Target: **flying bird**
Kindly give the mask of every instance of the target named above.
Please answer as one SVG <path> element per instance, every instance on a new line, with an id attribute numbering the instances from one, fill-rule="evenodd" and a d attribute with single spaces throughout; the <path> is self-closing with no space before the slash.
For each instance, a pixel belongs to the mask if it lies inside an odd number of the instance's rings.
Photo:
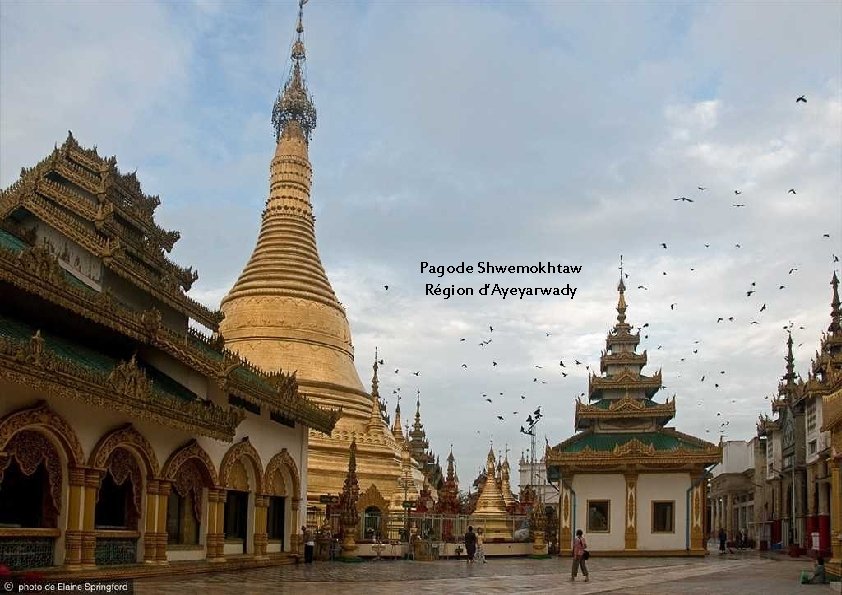
<path id="1" fill-rule="evenodd" d="M 829 233 L 825 233 L 824 235 L 823 233 L 823 238 L 830 238 L 830 234 Z"/>
<path id="2" fill-rule="evenodd" d="M 749 297 L 756 291 L 754 290 L 748 290 L 746 293 L 747 297 Z"/>
<path id="3" fill-rule="evenodd" d="M 796 193 L 795 189 L 794 188 L 790 188 L 788 191 L 788 193 L 795 195 Z"/>
<path id="4" fill-rule="evenodd" d="M 389 286 L 388 285 L 384 285 L 384 288 L 387 292 L 389 288 Z"/>
<path id="5" fill-rule="evenodd" d="M 737 195 L 743 194 L 742 193 L 742 191 L 738 190 L 734 190 L 734 194 Z"/>
<path id="6" fill-rule="evenodd" d="M 499 415 L 497 415 L 497 419 L 501 421 L 505 421 L 504 420 L 503 416 Z"/>
<path id="7" fill-rule="evenodd" d="M 806 103 L 807 103 L 807 100 L 805 95 L 800 95 L 802 96 L 797 97 L 796 102 L 797 103 L 801 102 Z"/>
<path id="8" fill-rule="evenodd" d="M 460 338 L 460 342 L 462 342 L 466 341 L 466 338 Z"/>
<path id="9" fill-rule="evenodd" d="M 496 361 L 492 361 L 493 368 L 494 367 L 496 367 L 498 365 Z"/>
<path id="10" fill-rule="evenodd" d="M 461 366 L 461 367 L 466 368 L 468 368 L 467 364 L 463 363 Z"/>
<path id="11" fill-rule="evenodd" d="M 640 284 L 637 288 L 639 289 L 648 290 L 645 286 L 641 285 Z"/>
<path id="12" fill-rule="evenodd" d="M 673 198 L 674 201 L 678 201 L 689 202 L 691 203 L 695 201 L 694 200 L 683 196 L 678 198 Z"/>
<path id="13" fill-rule="evenodd" d="M 420 376 L 420 371 L 417 371 L 413 372 L 413 375 L 418 376 Z"/>
<path id="14" fill-rule="evenodd" d="M 563 360 L 559 360 L 561 361 L 559 363 L 561 367 L 565 367 L 564 362 L 563 364 Z"/>
<path id="15" fill-rule="evenodd" d="M 707 188 L 706 187 L 698 186 L 697 185 L 698 190 L 703 191 L 707 190 Z"/>
<path id="16" fill-rule="evenodd" d="M 493 332 L 493 327 L 491 326 L 489 326 L 489 331 L 492 332 Z"/>
<path id="17" fill-rule="evenodd" d="M 766 307 L 766 304 L 764 303 L 760 309 L 760 313 L 761 312 L 765 311 Z"/>
<path id="18" fill-rule="evenodd" d="M 674 303 L 670 305 L 670 309 L 673 310 L 674 310 L 676 304 Z"/>
<path id="19" fill-rule="evenodd" d="M 705 248 L 709 248 L 710 246 L 710 244 L 704 244 L 704 245 Z"/>
<path id="20" fill-rule="evenodd" d="M 661 247 L 665 249 L 667 249 L 667 244 L 665 243 L 661 243 Z"/>

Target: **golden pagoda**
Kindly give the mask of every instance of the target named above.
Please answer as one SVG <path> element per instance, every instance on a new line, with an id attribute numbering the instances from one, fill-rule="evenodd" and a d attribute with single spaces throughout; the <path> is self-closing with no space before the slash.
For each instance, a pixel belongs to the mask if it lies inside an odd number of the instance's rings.
<path id="1" fill-rule="evenodd" d="M 314 505 L 322 494 L 340 494 L 346 472 L 336 462 L 346 458 L 352 440 L 356 436 L 358 475 L 362 496 L 359 507 L 377 507 L 384 515 L 391 506 L 400 510 L 404 494 L 400 485 L 402 461 L 401 446 L 381 419 L 376 360 L 371 396 L 364 389 L 354 365 L 354 354 L 347 317 L 329 282 L 317 249 L 313 211 L 310 197 L 312 170 L 308 155 L 309 140 L 316 125 L 316 111 L 305 82 L 305 54 L 301 1 L 296 36 L 291 52 L 291 66 L 287 80 L 275 102 L 272 118 L 277 143 L 270 168 L 270 188 L 255 249 L 240 276 L 220 305 L 225 317 L 219 327 L 227 347 L 267 371 L 282 369 L 294 371 L 301 395 L 326 408 L 341 408 L 342 415 L 331 436 L 313 430 L 309 435 L 307 500 Z"/>
<path id="2" fill-rule="evenodd" d="M 495 457 L 492 447 L 488 453 L 484 483 L 481 487 L 474 511 L 470 518 L 472 524 L 476 527 L 484 530 L 485 539 L 512 539 L 512 532 L 506 520 L 507 511 L 503 493 L 497 482 L 495 472 Z"/>

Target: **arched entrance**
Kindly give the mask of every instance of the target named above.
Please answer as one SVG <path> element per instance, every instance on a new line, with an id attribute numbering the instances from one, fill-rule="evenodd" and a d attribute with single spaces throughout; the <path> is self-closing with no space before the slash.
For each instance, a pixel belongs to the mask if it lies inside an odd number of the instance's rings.
<path id="1" fill-rule="evenodd" d="M 35 406 L 11 413 L 0 420 L 0 521 L 6 528 L 0 538 L 0 558 L 13 569 L 46 567 L 62 563 L 79 564 L 81 557 L 81 496 L 84 483 L 83 452 L 74 431 L 64 419 L 42 402 Z M 64 544 L 58 540 L 66 527 Z"/>
<path id="2" fill-rule="evenodd" d="M 143 516 L 144 506 L 143 496 L 146 491 L 146 518 L 144 540 L 144 560 L 153 561 L 157 552 L 158 540 L 156 530 L 157 483 L 158 463 L 155 453 L 147 439 L 129 424 L 105 434 L 93 449 L 89 463 L 91 468 L 100 471 L 100 477 L 94 514 L 94 528 L 96 533 L 95 560 L 97 565 L 127 564 L 138 562 L 141 532 L 144 528 Z"/>
<path id="3" fill-rule="evenodd" d="M 158 493 L 159 505 L 167 511 L 157 529 L 166 533 L 168 546 L 199 546 L 204 540 L 206 555 L 210 559 L 222 557 L 221 507 L 222 491 L 218 489 L 217 473 L 207 453 L 193 440 L 169 456 L 162 470 Z M 203 528 L 203 510 L 207 507 L 207 526 Z"/>
<path id="4" fill-rule="evenodd" d="M 234 445 L 227 451 L 220 466 L 220 483 L 225 490 L 223 523 L 225 544 L 224 553 L 246 553 L 262 555 L 265 553 L 266 536 L 266 500 L 262 498 L 263 488 L 263 469 L 259 455 L 248 439 L 244 438 L 241 442 Z M 260 546 L 260 552 L 256 551 L 256 545 Z"/>
<path id="5" fill-rule="evenodd" d="M 264 494 L 266 501 L 266 510 L 267 520 L 266 525 L 267 541 L 266 552 L 271 553 L 291 550 L 291 542 L 290 535 L 298 535 L 298 511 L 300 492 L 297 467 L 288 450 L 284 449 L 271 458 L 266 468 L 264 480 Z"/>

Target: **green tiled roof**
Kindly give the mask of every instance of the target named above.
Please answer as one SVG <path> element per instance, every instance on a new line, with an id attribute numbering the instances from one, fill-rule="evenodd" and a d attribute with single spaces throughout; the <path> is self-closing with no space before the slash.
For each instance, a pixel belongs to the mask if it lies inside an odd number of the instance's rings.
<path id="1" fill-rule="evenodd" d="M 26 243 L 10 233 L 4 230 L 0 229 L 0 246 L 18 253 L 29 247 Z"/>
<path id="2" fill-rule="evenodd" d="M 120 362 L 115 358 L 84 346 L 50 334 L 42 332 L 41 336 L 44 340 L 44 348 L 58 357 L 73 363 L 92 372 L 103 374 L 109 374 Z M 153 384 L 154 388 L 160 392 L 184 400 L 194 400 L 198 397 L 191 391 L 173 379 L 151 366 L 139 363 Z M 0 336 L 16 341 L 29 341 L 36 332 L 36 329 L 27 324 L 20 321 L 0 315 Z"/>
<path id="3" fill-rule="evenodd" d="M 656 450 L 663 451 L 684 448 L 694 450 L 703 450 L 700 445 L 668 432 L 648 432 L 644 433 L 584 433 L 575 437 L 567 444 L 562 446 L 561 450 L 565 452 L 581 452 L 586 446 L 595 451 L 611 451 L 616 447 L 635 439 L 644 444 L 653 445 Z"/>
<path id="4" fill-rule="evenodd" d="M 588 404 L 591 406 L 598 408 L 608 410 L 611 404 L 616 402 L 618 400 L 606 399 L 602 399 Z M 650 399 L 644 399 L 644 404 L 646 408 L 649 408 L 657 406 L 662 404 Z"/>
<path id="5" fill-rule="evenodd" d="M 224 359 L 224 355 L 203 341 L 188 333 L 187 338 L 189 344 L 204 352 L 210 357 L 218 361 L 222 361 Z"/>

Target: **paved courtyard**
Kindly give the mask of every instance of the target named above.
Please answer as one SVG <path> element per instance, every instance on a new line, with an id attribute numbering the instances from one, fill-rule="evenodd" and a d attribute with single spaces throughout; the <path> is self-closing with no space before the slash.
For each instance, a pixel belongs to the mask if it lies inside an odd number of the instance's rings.
<path id="1" fill-rule="evenodd" d="M 136 582 L 136 593 L 169 595 L 192 593 L 208 595 L 247 595 L 269 593 L 313 594 L 336 593 L 340 595 L 362 594 L 431 593 L 449 594 L 468 593 L 616 593 L 635 595 L 709 594 L 724 595 L 733 593 L 771 595 L 801 593 L 834 593 L 830 586 L 798 585 L 799 570 L 812 567 L 809 559 L 793 560 L 777 557 L 760 557 L 752 553 L 725 556 L 713 555 L 703 559 L 659 558 L 595 558 L 590 561 L 591 581 L 585 584 L 580 577 L 574 584 L 569 582 L 569 559 L 530 560 L 526 559 L 490 559 L 486 565 L 468 565 L 463 561 L 415 562 L 409 561 L 371 561 L 354 564 L 328 562 L 236 572 L 142 579 Z"/>

